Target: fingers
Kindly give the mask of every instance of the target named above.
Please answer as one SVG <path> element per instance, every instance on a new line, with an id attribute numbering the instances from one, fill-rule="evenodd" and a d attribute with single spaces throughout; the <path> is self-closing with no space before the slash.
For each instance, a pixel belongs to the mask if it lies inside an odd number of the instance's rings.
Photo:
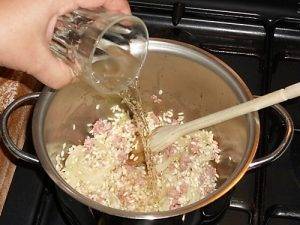
<path id="1" fill-rule="evenodd" d="M 29 73 L 33 74 L 33 76 L 46 85 L 52 88 L 58 89 L 72 81 L 73 75 L 71 68 L 65 64 L 65 63 L 58 59 L 54 57 L 48 49 L 44 47 L 41 48 L 39 55 L 39 59 L 35 60 L 37 65 L 33 66 L 32 65 L 33 71 L 29 71 Z"/>
<path id="2" fill-rule="evenodd" d="M 48 48 L 42 46 L 39 57 L 38 64 L 32 65 L 34 69 L 27 71 L 32 74 L 39 80 L 43 83 L 50 87 L 55 88 L 59 88 L 67 84 L 72 81 L 73 75 L 71 69 L 63 62 L 53 56 Z M 56 13 L 50 18 L 46 32 L 48 42 L 52 38 L 53 30 L 58 16 L 66 13 L 75 9 L 79 7 L 91 9 L 96 8 L 102 6 L 109 11 L 119 12 L 127 14 L 130 14 L 130 7 L 127 0 L 71 0 L 60 2 L 62 4 Z"/>
<path id="3" fill-rule="evenodd" d="M 119 12 L 127 14 L 130 14 L 131 10 L 127 0 L 76 0 L 76 4 L 77 3 L 79 7 L 86 8 L 96 8 L 102 6 L 105 8 L 110 11 Z"/>
<path id="4" fill-rule="evenodd" d="M 88 8 L 88 9 L 92 8 L 96 8 L 102 6 L 106 0 L 76 0 L 76 4 L 77 3 L 79 7 L 84 8 Z"/>
<path id="5" fill-rule="evenodd" d="M 121 12 L 126 14 L 130 14 L 131 12 L 129 4 L 127 0 L 106 0 L 103 5 L 103 7 L 109 10 L 117 12 Z"/>

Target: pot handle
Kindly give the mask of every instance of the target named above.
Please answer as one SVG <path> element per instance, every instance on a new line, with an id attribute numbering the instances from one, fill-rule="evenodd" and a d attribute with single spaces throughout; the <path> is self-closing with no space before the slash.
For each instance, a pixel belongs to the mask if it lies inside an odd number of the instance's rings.
<path id="1" fill-rule="evenodd" d="M 289 146 L 293 138 L 294 130 L 294 126 L 293 121 L 290 115 L 289 114 L 281 105 L 278 104 L 276 105 L 271 106 L 283 120 L 285 124 L 285 128 L 286 130 L 283 139 L 279 145 L 273 152 L 266 156 L 253 160 L 253 161 L 249 166 L 248 171 L 254 169 L 258 168 L 274 161 L 281 157 L 285 152 Z"/>
<path id="2" fill-rule="evenodd" d="M 40 95 L 40 92 L 36 92 L 24 96 L 19 98 L 8 105 L 6 109 L 3 112 L 1 116 L 0 131 L 3 142 L 8 151 L 15 157 L 24 161 L 35 164 L 39 164 L 39 161 L 37 157 L 29 153 L 25 152 L 18 148 L 11 138 L 9 134 L 8 127 L 8 120 L 12 112 L 24 104 L 33 100 L 37 100 Z"/>

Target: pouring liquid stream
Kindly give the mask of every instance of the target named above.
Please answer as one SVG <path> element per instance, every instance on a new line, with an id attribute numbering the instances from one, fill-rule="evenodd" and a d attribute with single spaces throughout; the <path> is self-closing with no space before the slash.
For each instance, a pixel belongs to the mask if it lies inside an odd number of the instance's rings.
<path id="1" fill-rule="evenodd" d="M 92 75 L 94 80 L 92 83 L 93 87 L 100 92 L 107 89 L 110 93 L 115 93 L 121 97 L 123 103 L 127 107 L 130 114 L 138 129 L 137 138 L 136 149 L 129 154 L 128 164 L 135 166 L 138 166 L 144 164 L 149 170 L 147 163 L 150 156 L 145 153 L 145 146 L 147 146 L 146 141 L 149 134 L 150 134 L 147 123 L 145 119 L 145 114 L 142 108 L 141 98 L 139 90 L 137 76 L 139 71 L 140 61 L 128 52 L 116 46 L 111 46 L 106 51 L 110 55 L 95 57 L 92 67 L 93 71 Z M 130 160 L 130 158 L 136 158 L 137 160 Z M 132 155 L 133 153 L 133 157 L 129 157 Z"/>

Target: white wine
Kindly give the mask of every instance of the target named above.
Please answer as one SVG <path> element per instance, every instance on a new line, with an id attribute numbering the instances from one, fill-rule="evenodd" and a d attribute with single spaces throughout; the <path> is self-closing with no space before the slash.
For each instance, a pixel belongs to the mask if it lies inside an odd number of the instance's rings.
<path id="1" fill-rule="evenodd" d="M 146 141 L 149 134 L 149 131 L 147 123 L 145 119 L 145 114 L 143 110 L 138 85 L 138 75 L 141 63 L 138 58 L 135 57 L 128 52 L 117 46 L 109 46 L 105 51 L 107 55 L 101 55 L 102 52 L 99 52 L 99 56 L 95 57 L 92 67 L 93 71 L 91 75 L 94 81 L 92 85 L 99 93 L 112 94 L 116 94 L 120 96 L 123 104 L 125 104 L 132 117 L 138 129 L 139 143 L 139 147 L 135 153 L 144 156 L 144 146 L 146 146 Z"/>
<path id="2" fill-rule="evenodd" d="M 126 51 L 119 47 L 115 46 L 110 46 L 104 51 L 108 54 L 97 57 L 93 60 L 92 69 L 93 70 L 91 75 L 94 82 L 93 86 L 101 92 L 110 93 L 118 93 L 127 88 L 133 81 L 138 74 L 140 67 L 141 63 L 139 59 L 130 54 L 130 52 Z"/>

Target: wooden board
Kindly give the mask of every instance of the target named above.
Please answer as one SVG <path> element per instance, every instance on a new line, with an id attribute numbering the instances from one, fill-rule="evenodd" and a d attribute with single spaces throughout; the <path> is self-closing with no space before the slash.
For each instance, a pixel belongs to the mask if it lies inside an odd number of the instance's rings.
<path id="1" fill-rule="evenodd" d="M 0 114 L 7 106 L 7 105 L 13 101 L 17 98 L 26 94 L 40 89 L 42 86 L 39 82 L 32 77 L 24 73 L 15 71 L 0 67 Z M 15 169 L 15 165 L 13 163 L 14 159 L 4 147 L 0 140 L 0 216 L 2 211 Z M 28 118 L 30 114 L 32 107 L 28 106 L 20 108 L 13 113 L 9 121 L 9 125 L 10 135 L 19 148 L 23 146 L 25 138 L 25 132 Z"/>

